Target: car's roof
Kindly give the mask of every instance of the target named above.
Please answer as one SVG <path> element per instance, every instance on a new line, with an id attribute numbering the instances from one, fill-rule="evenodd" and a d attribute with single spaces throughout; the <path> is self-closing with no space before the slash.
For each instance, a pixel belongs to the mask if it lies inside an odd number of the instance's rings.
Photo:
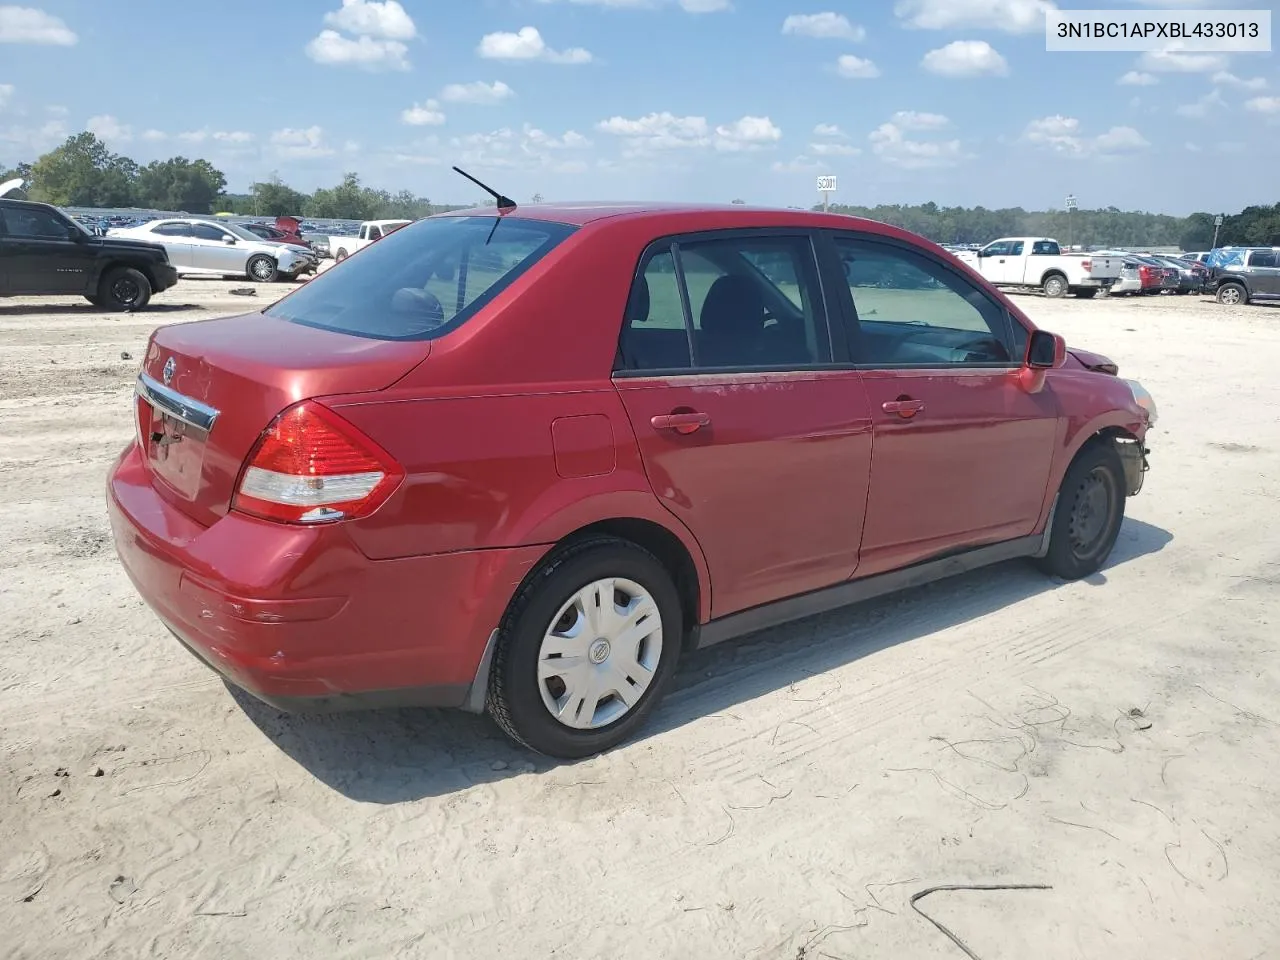
<path id="1" fill-rule="evenodd" d="M 633 201 L 603 202 L 584 201 L 521 205 L 509 212 L 509 216 L 556 222 L 580 226 L 607 219 L 659 219 L 672 216 L 686 217 L 691 214 L 705 213 L 719 223 L 729 220 L 740 220 L 744 224 L 824 226 L 848 229 L 851 221 L 869 224 L 874 222 L 845 215 L 804 210 L 734 204 L 711 204 Z M 496 207 L 489 206 L 452 211 L 436 215 L 441 217 L 472 216 L 494 216 Z"/>

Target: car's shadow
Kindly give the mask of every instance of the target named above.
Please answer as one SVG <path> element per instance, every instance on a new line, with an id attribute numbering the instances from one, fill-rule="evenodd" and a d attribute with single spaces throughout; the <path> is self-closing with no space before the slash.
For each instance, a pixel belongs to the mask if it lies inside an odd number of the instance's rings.
<path id="1" fill-rule="evenodd" d="M 84 301 L 84 303 L 47 303 L 17 306 L 0 306 L 0 315 L 47 316 L 72 315 L 115 317 L 136 313 L 140 315 L 177 312 L 188 310 L 201 309 L 199 304 L 180 304 L 170 303 L 150 304 L 141 311 L 108 311 Z"/>
<path id="2" fill-rule="evenodd" d="M 877 599 L 693 653 L 684 659 L 672 688 L 639 737 L 651 737 L 883 650 L 1001 609 L 1062 586 L 1024 561 L 1010 561 L 906 592 Z M 507 740 L 487 717 L 453 711 L 407 710 L 301 716 L 284 714 L 229 686 L 244 712 L 274 744 L 326 785 L 355 800 L 378 803 L 394 803 L 445 794 L 524 771 L 551 769 L 560 762 L 526 752 Z M 1166 530 L 1128 518 L 1106 569 L 1085 582 L 1105 584 L 1107 570 L 1163 549 L 1173 538 Z"/>

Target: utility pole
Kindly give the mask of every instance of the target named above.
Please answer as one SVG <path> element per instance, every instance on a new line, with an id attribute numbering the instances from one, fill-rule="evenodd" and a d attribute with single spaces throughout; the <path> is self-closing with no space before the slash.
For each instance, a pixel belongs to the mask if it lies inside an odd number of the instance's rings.
<path id="1" fill-rule="evenodd" d="M 1216 249 L 1218 244 L 1219 230 L 1223 223 L 1224 219 L 1223 214 L 1218 214 L 1214 220 L 1214 235 L 1211 249 Z"/>

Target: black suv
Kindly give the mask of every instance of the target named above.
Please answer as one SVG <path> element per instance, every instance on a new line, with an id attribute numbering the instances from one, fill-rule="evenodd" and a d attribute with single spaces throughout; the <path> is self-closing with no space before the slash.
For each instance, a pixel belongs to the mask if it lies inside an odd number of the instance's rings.
<path id="1" fill-rule="evenodd" d="M 0 296 L 82 295 L 96 306 L 114 310 L 137 310 L 145 307 L 153 294 L 176 285 L 177 274 L 164 247 L 146 242 L 95 236 L 51 205 L 5 198 L 0 200 Z"/>
<path id="2" fill-rule="evenodd" d="M 1205 290 L 1214 293 L 1218 302 L 1227 305 L 1238 305 L 1256 301 L 1260 302 L 1280 300 L 1280 247 L 1257 248 L 1243 247 L 1238 248 L 1226 247 L 1213 251 L 1207 263 L 1211 272 Z"/>

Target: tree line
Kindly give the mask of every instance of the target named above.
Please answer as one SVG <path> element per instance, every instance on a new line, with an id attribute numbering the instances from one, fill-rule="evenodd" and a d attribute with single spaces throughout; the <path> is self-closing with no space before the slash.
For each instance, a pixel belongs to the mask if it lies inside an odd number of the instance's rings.
<path id="1" fill-rule="evenodd" d="M 29 197 L 60 206 L 99 208 L 132 207 L 203 214 L 225 211 L 243 215 L 270 216 L 292 215 L 318 219 L 413 219 L 458 206 L 434 204 L 406 189 L 394 194 L 364 186 L 356 173 L 346 173 L 338 185 L 306 193 L 292 188 L 276 174 L 252 186 L 248 194 L 228 194 L 226 176 L 208 161 L 177 156 L 143 165 L 114 152 L 88 131 L 69 137 L 63 144 L 35 160 L 0 174 L 0 182 L 17 176 L 27 180 Z M 943 207 L 931 202 L 918 205 L 832 205 L 832 211 L 893 224 L 941 243 L 985 243 L 1002 236 L 1053 236 L 1061 241 L 1097 247 L 1146 247 L 1177 246 L 1184 250 L 1206 250 L 1214 239 L 1214 214 L 1198 212 L 1184 217 L 1108 208 L 1076 211 L 1028 211 L 1021 208 Z M 1220 245 L 1280 245 L 1280 205 L 1253 206 L 1225 218 L 1217 236 Z"/>
<path id="2" fill-rule="evenodd" d="M 272 217 L 286 215 L 323 219 L 413 219 L 456 207 L 432 205 L 429 199 L 404 190 L 394 194 L 362 185 L 356 173 L 347 173 L 335 187 L 318 189 L 310 194 L 293 189 L 273 173 L 266 181 L 253 184 L 248 194 L 228 194 L 226 175 L 206 160 L 178 156 L 141 165 L 128 157 L 111 152 L 105 143 L 88 131 L 70 137 L 61 145 L 33 161 L 0 173 L 0 182 L 17 177 L 27 180 L 27 194 L 31 199 L 65 207 L 110 208 L 137 208 L 203 214 L 221 212 Z"/>
<path id="3" fill-rule="evenodd" d="M 1187 217 L 1119 210 L 1116 206 L 1093 210 L 1059 211 L 1028 211 L 1021 208 L 943 207 L 931 202 L 918 205 L 882 205 L 871 207 L 832 203 L 830 211 L 880 221 L 904 228 L 939 243 L 986 243 L 1003 236 L 1048 236 L 1063 242 L 1101 248 L 1132 248 L 1176 246 L 1185 251 L 1208 250 L 1214 241 L 1214 213 L 1194 213 Z M 1226 215 L 1218 233 L 1218 245 L 1257 246 L 1280 245 L 1280 203 L 1273 206 L 1252 206 L 1235 215 Z"/>

